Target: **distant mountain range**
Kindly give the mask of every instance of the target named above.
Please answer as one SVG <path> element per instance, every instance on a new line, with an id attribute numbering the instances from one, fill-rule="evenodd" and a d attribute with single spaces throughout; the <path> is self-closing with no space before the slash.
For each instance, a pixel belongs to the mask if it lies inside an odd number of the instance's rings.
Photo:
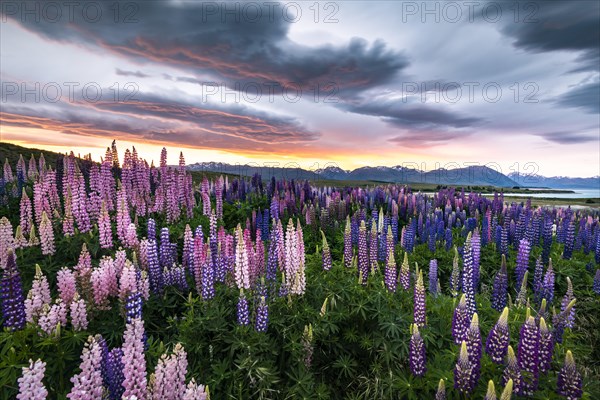
<path id="1" fill-rule="evenodd" d="M 547 177 L 536 175 L 519 174 L 518 172 L 513 172 L 507 175 L 521 186 L 533 188 L 539 188 L 546 187 L 556 189 L 600 189 L 600 176 L 585 178 L 563 177 L 564 176 Z"/>
<path id="2" fill-rule="evenodd" d="M 207 162 L 191 164 L 187 167 L 193 171 L 215 172 L 234 175 L 251 176 L 259 173 L 264 178 L 276 177 L 274 178 L 321 180 L 354 181 L 367 181 L 391 183 L 422 183 L 459 186 L 480 186 L 515 187 L 520 185 L 509 177 L 485 166 L 474 166 L 452 169 L 438 169 L 430 171 L 425 171 L 399 166 L 387 167 L 383 166 L 373 167 L 363 167 L 352 170 L 344 170 L 336 166 L 330 166 L 312 171 L 300 168 L 241 165 L 235 165 L 224 163 Z"/>

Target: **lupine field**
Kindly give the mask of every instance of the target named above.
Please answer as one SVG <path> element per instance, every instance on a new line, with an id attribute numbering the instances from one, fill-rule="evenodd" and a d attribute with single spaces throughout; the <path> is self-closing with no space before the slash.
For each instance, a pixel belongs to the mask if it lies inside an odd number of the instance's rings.
<path id="1" fill-rule="evenodd" d="M 6 161 L 0 181 L 0 243 L 2 330 L 0 334 L 0 398 L 5 399 L 344 399 L 600 399 L 600 212 L 596 209 L 546 208 L 506 201 L 499 192 L 492 199 L 457 188 L 445 188 L 430 196 L 415 192 L 409 186 L 335 187 L 257 176 L 247 177 L 191 175 L 181 154 L 179 167 L 168 167 L 164 148 L 158 168 L 139 158 L 134 148 L 119 155 L 114 145 L 99 164 L 67 155 L 50 164 L 40 154 L 22 155 L 16 164 Z"/>

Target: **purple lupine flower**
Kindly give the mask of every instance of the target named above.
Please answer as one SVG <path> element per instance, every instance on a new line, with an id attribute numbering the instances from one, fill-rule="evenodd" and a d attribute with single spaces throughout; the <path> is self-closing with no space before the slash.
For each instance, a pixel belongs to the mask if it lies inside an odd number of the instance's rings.
<path id="1" fill-rule="evenodd" d="M 105 385 L 108 390 L 108 396 L 110 400 L 121 400 L 125 388 L 123 385 L 124 376 L 123 371 L 124 371 L 123 358 L 123 352 L 121 348 L 115 348 L 110 351 L 107 351 L 103 354 L 104 378 Z"/>
<path id="2" fill-rule="evenodd" d="M 2 276 L 0 280 L 0 303 L 2 308 L 3 326 L 15 330 L 24 329 L 26 320 L 25 303 L 21 278 L 16 262 L 15 254 L 12 250 L 8 250 L 7 255 L 6 267 L 2 271 Z"/>
<path id="3" fill-rule="evenodd" d="M 529 241 L 526 239 L 521 239 L 518 250 L 516 267 L 515 271 L 516 275 L 516 282 L 520 284 L 523 280 L 525 273 L 528 269 L 529 254 L 531 247 Z"/>
<path id="4" fill-rule="evenodd" d="M 509 344 L 507 353 L 506 366 L 503 372 L 502 378 L 501 380 L 502 384 L 508 386 L 508 382 L 512 381 L 514 390 L 516 395 L 521 395 L 521 388 L 522 378 L 521 371 L 518 365 L 518 362 L 513 349 Z"/>
<path id="5" fill-rule="evenodd" d="M 503 364 L 508 349 L 510 338 L 508 323 L 508 315 L 509 311 L 508 307 L 505 307 L 495 326 L 489 333 L 486 343 L 486 351 L 490 357 L 496 364 Z"/>
<path id="6" fill-rule="evenodd" d="M 368 278 L 369 268 L 369 262 L 367 242 L 367 237 L 366 226 L 364 220 L 362 220 L 360 225 L 358 237 L 358 271 L 360 278 L 362 284 L 366 284 Z"/>
<path id="7" fill-rule="evenodd" d="M 145 400 L 147 390 L 146 363 L 144 353 L 144 341 L 145 333 L 143 321 L 140 319 L 133 319 L 127 326 L 123 338 L 123 345 L 122 349 L 123 353 L 122 361 L 124 378 L 122 384 L 124 388 L 123 397 L 128 399 L 132 396 L 136 396 L 138 400 Z"/>
<path id="8" fill-rule="evenodd" d="M 562 300 L 561 305 L 561 312 L 564 312 L 566 308 L 573 299 L 575 299 L 573 292 L 573 288 L 571 280 L 568 276 L 567 279 L 567 290 Z M 567 314 L 567 318 L 565 326 L 572 329 L 574 327 L 575 313 L 575 308 L 576 307 L 572 306 L 569 313 Z"/>
<path id="9" fill-rule="evenodd" d="M 437 296 L 439 294 L 438 289 L 439 284 L 438 279 L 438 268 L 437 259 L 432 259 L 434 260 L 430 260 L 429 271 L 429 288 L 430 294 L 431 292 L 433 296 Z"/>
<path id="10" fill-rule="evenodd" d="M 520 394 L 527 396 L 532 396 L 538 385 L 539 363 L 539 350 L 540 334 L 538 329 L 532 316 L 528 316 L 526 321 L 521 328 L 518 350 L 518 364 L 521 371 L 522 377 L 521 381 Z"/>
<path id="11" fill-rule="evenodd" d="M 470 245 L 472 255 L 473 265 L 473 287 L 476 293 L 478 292 L 480 277 L 480 268 L 481 246 L 481 242 L 480 235 L 478 229 L 474 229 Z"/>
<path id="12" fill-rule="evenodd" d="M 471 233 L 469 233 L 467 237 L 464 249 L 463 264 L 462 289 L 465 296 L 469 320 L 476 311 L 474 279 L 474 267 L 473 254 L 471 246 Z"/>
<path id="13" fill-rule="evenodd" d="M 517 306 L 522 307 L 528 304 L 527 291 L 527 287 L 528 271 L 525 271 L 522 282 L 521 283 L 520 289 L 517 296 L 516 302 Z"/>
<path id="14" fill-rule="evenodd" d="M 66 396 L 70 399 L 75 400 L 92 400 L 101 398 L 103 394 L 103 383 L 101 366 L 102 362 L 102 349 L 97 337 L 89 336 L 87 343 L 86 343 L 81 356 L 80 373 L 70 378 L 73 385 L 71 392 Z"/>
<path id="15" fill-rule="evenodd" d="M 574 244 L 574 239 L 575 227 L 574 222 L 572 217 L 568 223 L 564 245 L 564 249 L 562 255 L 563 259 L 570 260 L 572 255 Z"/>
<path id="16" fill-rule="evenodd" d="M 426 370 L 426 355 L 424 342 L 421 336 L 417 325 L 413 324 L 411 327 L 411 331 L 412 333 L 409 346 L 409 361 L 410 367 L 412 374 L 418 377 L 424 377 Z"/>
<path id="17" fill-rule="evenodd" d="M 572 308 L 576 304 L 576 299 L 573 299 L 566 307 L 566 308 L 557 315 L 553 309 L 554 316 L 553 314 L 553 320 L 554 330 L 553 332 L 554 336 L 554 340 L 558 343 L 562 343 L 563 338 L 564 330 L 567 324 L 568 317 Z"/>
<path id="18" fill-rule="evenodd" d="M 444 379 L 440 379 L 436 393 L 435 400 L 446 400 L 446 392 L 445 383 Z"/>
<path id="19" fill-rule="evenodd" d="M 552 359 L 554 348 L 554 338 L 552 334 L 548 328 L 545 321 L 543 317 L 541 317 L 539 323 L 540 333 L 539 368 L 540 372 L 545 373 L 549 371 L 551 367 Z"/>
<path id="20" fill-rule="evenodd" d="M 466 296 L 463 294 L 460 299 L 458 304 L 454 311 L 452 323 L 452 336 L 456 344 L 460 344 L 467 339 L 467 331 L 470 323 L 470 319 L 468 313 L 466 302 Z"/>
<path id="21" fill-rule="evenodd" d="M 261 296 L 256 312 L 255 330 L 258 332 L 266 332 L 268 327 L 268 306 L 265 300 L 265 296 Z"/>
<path id="22" fill-rule="evenodd" d="M 507 302 L 507 298 L 508 278 L 506 264 L 506 258 L 503 253 L 501 266 L 499 271 L 494 279 L 494 283 L 492 297 L 492 307 L 498 311 L 500 311 L 506 307 Z"/>
<path id="23" fill-rule="evenodd" d="M 239 325 L 250 325 L 249 312 L 249 308 L 248 301 L 245 296 L 243 289 L 240 289 L 240 293 L 237 305 L 237 317 Z"/>
<path id="24" fill-rule="evenodd" d="M 393 250 L 390 248 L 387 259 L 384 278 L 386 287 L 389 292 L 395 293 L 397 286 L 397 272 L 395 259 Z"/>
<path id="25" fill-rule="evenodd" d="M 125 304 L 126 323 L 132 323 L 133 320 L 138 319 L 142 319 L 142 310 L 143 304 L 141 294 L 136 291 L 129 294 L 126 299 Z"/>
<path id="26" fill-rule="evenodd" d="M 541 298 L 546 299 L 547 303 L 550 304 L 552 303 L 554 296 L 555 276 L 552 265 L 552 261 L 553 260 L 549 259 L 549 263 L 542 285 L 542 291 Z"/>
<path id="27" fill-rule="evenodd" d="M 213 264 L 213 259 L 211 255 L 211 251 L 209 247 L 206 256 L 201 265 L 201 295 L 203 300 L 209 300 L 215 297 L 215 293 L 214 283 L 215 281 L 215 270 Z"/>
<path id="28" fill-rule="evenodd" d="M 328 245 L 325 235 L 321 229 L 322 238 L 323 242 L 322 243 L 323 248 L 322 251 L 322 264 L 323 270 L 327 271 L 331 269 L 332 263 L 331 255 L 329 246 Z"/>
<path id="29" fill-rule="evenodd" d="M 597 269 L 595 275 L 592 288 L 595 294 L 600 295 L 600 269 Z"/>
<path id="30" fill-rule="evenodd" d="M 543 267 L 541 257 L 538 257 L 536 261 L 535 270 L 534 269 L 533 290 L 534 290 L 536 303 L 540 304 L 539 303 L 541 300 L 540 294 L 541 295 L 543 279 L 543 272 L 544 274 Z"/>
<path id="31" fill-rule="evenodd" d="M 468 394 L 472 392 L 474 388 L 473 383 L 472 377 L 473 371 L 473 367 L 469 359 L 469 354 L 467 349 L 467 345 L 466 341 L 462 341 L 459 357 L 454 370 L 454 387 L 460 392 L 464 394 Z"/>
<path id="32" fill-rule="evenodd" d="M 22 367 L 22 375 L 18 380 L 19 388 L 19 392 L 15 399 L 20 400 L 46 400 L 48 393 L 42 381 L 44 377 L 46 363 L 38 359 L 36 362 L 29 360 L 29 367 Z"/>
<path id="33" fill-rule="evenodd" d="M 52 224 L 48 216 L 44 210 L 39 227 L 40 237 L 40 241 L 43 255 L 52 255 L 55 253 L 54 234 Z"/>
<path id="34" fill-rule="evenodd" d="M 482 341 L 478 317 L 477 313 L 474 313 L 467 334 L 467 347 L 469 356 L 469 360 L 472 367 L 471 379 L 473 387 L 475 387 L 479 381 L 481 365 L 482 345 Z"/>
<path id="35" fill-rule="evenodd" d="M 369 266 L 368 271 L 374 271 L 378 269 L 378 264 L 377 260 L 378 256 L 378 237 L 377 226 L 374 220 L 371 224 L 371 229 L 369 237 Z"/>
<path id="36" fill-rule="evenodd" d="M 461 284 L 461 274 L 459 262 L 458 248 L 454 247 L 453 267 L 450 279 L 450 287 L 453 297 L 457 297 L 460 290 Z"/>
<path id="37" fill-rule="evenodd" d="M 410 268 L 407 255 L 409 253 L 405 252 L 404 255 L 403 263 L 402 263 L 398 279 L 399 279 L 401 285 L 404 290 L 408 290 L 410 286 Z"/>
<path id="38" fill-rule="evenodd" d="M 148 264 L 148 274 L 150 283 L 150 287 L 153 293 L 161 293 L 164 286 L 162 270 L 160 264 L 156 240 L 152 239 L 148 239 L 146 249 L 147 247 L 147 254 L 146 256 Z"/>
<path id="39" fill-rule="evenodd" d="M 414 324 L 421 327 L 426 324 L 426 302 L 425 300 L 426 294 L 423 282 L 423 277 L 422 270 L 419 270 L 418 275 L 417 281 L 415 285 L 414 292 Z"/>
<path id="40" fill-rule="evenodd" d="M 557 386 L 557 393 L 565 397 L 569 400 L 576 400 L 581 398 L 583 394 L 582 387 L 582 379 L 581 375 L 577 370 L 575 362 L 571 351 L 569 349 L 566 354 L 565 361 L 563 366 L 558 373 Z"/>

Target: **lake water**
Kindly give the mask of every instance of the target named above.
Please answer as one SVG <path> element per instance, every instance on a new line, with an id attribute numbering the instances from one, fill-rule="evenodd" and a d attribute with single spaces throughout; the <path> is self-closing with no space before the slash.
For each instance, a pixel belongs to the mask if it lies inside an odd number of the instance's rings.
<path id="1" fill-rule="evenodd" d="M 590 198 L 600 198 L 600 188 L 596 189 L 564 189 L 567 190 L 571 190 L 575 193 L 530 193 L 532 194 L 524 193 L 504 193 L 504 197 L 521 197 L 544 198 L 554 198 L 567 199 Z"/>

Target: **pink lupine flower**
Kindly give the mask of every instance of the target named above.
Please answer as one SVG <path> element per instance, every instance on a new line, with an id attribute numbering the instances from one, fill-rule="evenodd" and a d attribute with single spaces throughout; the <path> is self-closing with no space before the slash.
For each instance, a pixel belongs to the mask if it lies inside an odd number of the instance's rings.
<path id="1" fill-rule="evenodd" d="M 73 300 L 70 305 L 70 310 L 71 322 L 74 330 L 77 331 L 86 330 L 88 326 L 87 311 L 85 300 L 79 297 L 78 293 L 75 293 Z"/>
<path id="2" fill-rule="evenodd" d="M 249 266 L 248 255 L 247 251 L 242 234 L 241 226 L 238 223 L 237 232 L 237 240 L 236 253 L 234 274 L 236 283 L 239 289 L 250 289 L 249 272 Z"/>
<path id="3" fill-rule="evenodd" d="M 68 190 L 68 194 L 64 198 L 64 216 L 62 226 L 64 236 L 73 236 L 75 232 L 74 227 L 74 219 L 72 209 L 72 201 L 71 190 L 69 186 Z"/>
<path id="4" fill-rule="evenodd" d="M 209 400 L 209 393 L 208 388 L 203 385 L 198 385 L 193 378 L 190 381 L 187 386 L 186 391 L 182 399 L 183 400 Z"/>
<path id="5" fill-rule="evenodd" d="M 48 393 L 42 381 L 45 371 L 46 363 L 38 359 L 36 362 L 29 360 L 29 367 L 22 367 L 22 375 L 18 380 L 19 388 L 19 392 L 17 396 L 17 400 L 46 400 Z"/>
<path id="6" fill-rule="evenodd" d="M 57 334 L 59 325 L 61 326 L 65 326 L 67 322 L 67 310 L 65 304 L 59 299 L 51 307 L 48 303 L 44 305 L 38 319 L 38 324 L 41 330 L 48 335 Z"/>
<path id="7" fill-rule="evenodd" d="M 7 259 L 8 251 L 10 248 L 14 248 L 13 232 L 13 228 L 11 222 L 5 217 L 0 218 L 0 268 L 3 269 L 5 268 Z"/>
<path id="8" fill-rule="evenodd" d="M 102 363 L 102 349 L 99 342 L 100 336 L 94 337 L 90 335 L 81 355 L 80 373 L 70 378 L 73 385 L 71 392 L 66 396 L 71 400 L 94 400 L 102 398 L 103 394 Z"/>
<path id="9" fill-rule="evenodd" d="M 125 240 L 125 245 L 129 248 L 133 249 L 139 246 L 139 241 L 137 235 L 137 231 L 136 226 L 134 223 L 130 223 L 126 229 Z"/>
<path id="10" fill-rule="evenodd" d="M 100 244 L 101 248 L 106 249 L 113 247 L 112 234 L 112 228 L 110 218 L 105 202 L 102 202 L 101 214 L 98 220 L 99 236 Z"/>
<path id="11" fill-rule="evenodd" d="M 53 255 L 55 252 L 54 238 L 54 234 L 52 224 L 47 215 L 46 212 L 43 212 L 39 228 L 41 245 L 43 255 Z"/>
<path id="12" fill-rule="evenodd" d="M 23 189 L 20 204 L 20 224 L 24 232 L 29 232 L 32 225 L 32 218 L 33 218 L 31 201 L 24 187 Z"/>
<path id="13" fill-rule="evenodd" d="M 291 219 L 290 219 L 287 227 L 285 239 L 285 251 L 284 270 L 286 278 L 286 288 L 290 290 L 294 282 L 296 275 L 297 269 L 300 263 L 298 254 L 297 250 L 297 246 L 296 242 L 298 237 L 295 231 L 294 226 Z"/>
<path id="14" fill-rule="evenodd" d="M 44 306 L 50 304 L 51 300 L 49 285 L 47 279 L 43 274 L 39 265 L 36 264 L 36 273 L 33 280 L 32 287 L 28 293 L 27 299 L 25 301 L 26 322 L 34 323 L 36 322 Z"/>
<path id="15" fill-rule="evenodd" d="M 120 300 L 124 303 L 128 295 L 136 291 L 138 286 L 137 281 L 137 275 L 135 267 L 131 262 L 127 261 L 125 266 L 122 271 L 119 280 L 119 296 Z"/>
<path id="16" fill-rule="evenodd" d="M 124 250 L 120 249 L 120 250 L 116 252 L 114 262 L 113 264 L 116 271 L 116 275 L 119 277 L 128 260 L 127 259 L 127 254 Z"/>
<path id="17" fill-rule="evenodd" d="M 138 400 L 146 400 L 147 383 L 146 376 L 146 362 L 144 356 L 144 325 L 141 319 L 135 317 L 127 326 L 124 336 L 123 351 L 124 379 L 122 384 L 125 389 L 122 397 L 127 398 L 132 396 L 136 396 Z"/>
<path id="18" fill-rule="evenodd" d="M 63 267 L 57 274 L 57 285 L 60 297 L 63 302 L 68 305 L 71 303 L 76 292 L 76 281 L 74 273 L 69 269 L 67 267 Z"/>
<path id="19" fill-rule="evenodd" d="M 185 377 L 187 370 L 187 354 L 179 342 L 175 347 L 173 354 L 169 355 L 163 354 L 160 358 L 154 374 L 154 379 L 151 384 L 151 400 L 178 400 L 182 399 L 186 392 Z"/>
<path id="20" fill-rule="evenodd" d="M 15 249 L 23 248 L 28 247 L 28 242 L 23 233 L 21 226 L 19 224 L 16 229 L 13 244 Z"/>

